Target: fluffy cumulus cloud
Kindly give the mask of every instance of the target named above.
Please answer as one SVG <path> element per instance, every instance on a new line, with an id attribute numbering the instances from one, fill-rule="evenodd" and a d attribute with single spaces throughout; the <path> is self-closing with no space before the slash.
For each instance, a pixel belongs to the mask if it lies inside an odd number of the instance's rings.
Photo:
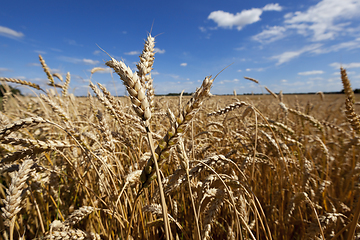
<path id="1" fill-rule="evenodd" d="M 312 70 L 314 71 L 299 72 L 298 75 L 306 76 L 309 75 L 321 74 L 325 73 L 321 70 Z"/>
<path id="2" fill-rule="evenodd" d="M 275 3 L 270 3 L 263 7 L 263 11 L 282 11 L 282 7 L 277 3 L 273 4 Z"/>
<path id="3" fill-rule="evenodd" d="M 216 23 L 218 27 L 226 28 L 230 28 L 231 30 L 234 26 L 238 29 L 236 30 L 241 30 L 244 26 L 257 22 L 261 20 L 260 16 L 262 15 L 263 11 L 282 11 L 282 7 L 278 5 L 280 4 L 276 4 L 270 3 L 272 4 L 268 4 L 263 8 L 253 8 L 248 10 L 244 10 L 235 14 L 219 10 L 211 12 L 209 16 L 208 15 L 208 19 L 212 20 Z"/>
<path id="4" fill-rule="evenodd" d="M 184 66 L 183 67 L 187 66 L 187 63 L 181 63 L 180 66 Z"/>
<path id="5" fill-rule="evenodd" d="M 25 35 L 21 32 L 19 32 L 9 28 L 8 27 L 0 26 L 0 35 L 3 36 L 11 38 L 21 38 Z"/>

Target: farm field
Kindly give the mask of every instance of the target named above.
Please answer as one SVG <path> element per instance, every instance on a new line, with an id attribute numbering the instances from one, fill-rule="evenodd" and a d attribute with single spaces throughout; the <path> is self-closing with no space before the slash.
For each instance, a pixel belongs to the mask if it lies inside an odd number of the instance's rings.
<path id="1" fill-rule="evenodd" d="M 78 98 L 67 92 L 71 74 L 57 84 L 40 56 L 41 62 L 49 80 L 49 86 L 44 90 L 42 86 L 16 79 L 0 78 L 3 81 L 19 83 L 37 89 L 39 97 L 25 97 L 8 94 L 2 101 L 3 109 L 0 114 L 1 199 L 3 199 L 0 222 L 1 235 L 3 239 L 218 239 L 349 239 L 360 238 L 358 220 L 360 214 L 359 189 L 360 167 L 359 163 L 360 143 L 359 97 L 352 92 L 345 70 L 341 71 L 345 94 L 283 95 L 210 96 L 213 78 L 207 77 L 191 97 L 155 97 L 149 70 L 139 63 L 136 74 L 114 59 L 106 63 L 118 73 L 128 90 L 130 97 L 115 98 L 102 84 L 90 83 L 91 93 L 88 97 Z M 151 36 L 142 55 L 151 50 Z"/>

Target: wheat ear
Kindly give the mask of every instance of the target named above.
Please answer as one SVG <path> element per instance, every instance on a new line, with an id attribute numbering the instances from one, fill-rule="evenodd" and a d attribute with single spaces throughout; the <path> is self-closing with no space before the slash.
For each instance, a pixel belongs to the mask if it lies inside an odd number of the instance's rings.
<path id="1" fill-rule="evenodd" d="M 0 129 L 0 139 L 5 137 L 14 132 L 22 128 L 33 126 L 37 125 L 41 123 L 45 123 L 47 121 L 40 117 L 29 117 L 31 118 L 22 119 L 15 122 L 7 125 L 2 129 Z"/>
<path id="2" fill-rule="evenodd" d="M 264 88 L 275 98 L 278 99 L 278 97 L 275 93 L 265 86 Z"/>
<path id="3" fill-rule="evenodd" d="M 155 92 L 154 94 L 153 80 L 151 77 L 151 72 L 154 60 L 154 56 L 155 54 L 154 50 L 155 42 L 155 38 L 150 35 L 152 34 L 149 34 L 146 41 L 145 40 L 144 48 L 141 55 L 139 56 L 140 60 L 138 64 L 137 63 L 138 74 L 141 82 L 146 89 L 147 90 L 146 95 L 148 99 L 149 103 L 150 109 L 153 110 L 154 102 L 154 98 Z"/>
<path id="4" fill-rule="evenodd" d="M 68 89 L 70 82 L 70 78 L 71 80 L 70 76 L 70 72 L 68 72 L 66 76 L 66 78 L 65 82 L 62 86 L 62 96 L 65 97 L 66 97 L 68 93 Z"/>
<path id="5" fill-rule="evenodd" d="M 59 73 L 53 73 L 52 76 L 57 78 L 62 82 L 63 82 L 63 78 L 61 74 Z"/>
<path id="6" fill-rule="evenodd" d="M 77 210 L 76 210 L 69 216 L 67 218 L 64 222 L 63 224 L 66 226 L 72 226 L 74 225 L 90 214 L 95 210 L 95 208 L 90 206 L 84 206 L 82 207 L 81 207 Z"/>
<path id="7" fill-rule="evenodd" d="M 32 171 L 32 166 L 34 165 L 34 161 L 31 159 L 26 159 L 21 165 L 18 171 L 12 179 L 9 188 L 6 192 L 7 192 L 7 197 L 3 201 L 6 207 L 2 208 L 3 214 L 1 215 L 5 218 L 5 223 L 10 226 L 10 240 L 14 239 L 13 238 L 13 233 L 15 222 L 15 217 L 18 212 L 22 209 L 21 203 L 23 199 L 23 196 L 26 190 L 26 182 L 30 176 Z"/>
<path id="8" fill-rule="evenodd" d="M 345 102 L 346 110 L 346 115 L 347 119 L 350 123 L 354 131 L 358 134 L 360 134 L 360 116 L 356 114 L 353 108 L 353 103 L 352 103 L 350 98 L 347 98 Z"/>
<path id="9" fill-rule="evenodd" d="M 244 77 L 244 79 L 246 79 L 256 83 L 259 84 L 259 81 L 253 78 L 249 77 Z"/>
<path id="10" fill-rule="evenodd" d="M 46 64 L 44 59 L 43 59 L 41 55 L 39 55 L 39 59 L 43 69 L 46 74 L 51 85 L 55 85 L 54 79 L 51 73 L 49 68 Z"/>
<path id="11" fill-rule="evenodd" d="M 319 91 L 315 94 L 320 95 L 321 100 L 323 101 L 325 97 L 324 93 L 321 91 Z"/>
<path id="12" fill-rule="evenodd" d="M 355 103 L 354 93 L 351 87 L 350 81 L 349 81 L 346 70 L 345 69 L 341 67 L 340 70 L 341 74 L 341 78 L 343 85 L 345 93 L 350 100 L 352 104 Z"/>
<path id="13" fill-rule="evenodd" d="M 105 64 L 113 69 L 120 77 L 126 87 L 132 102 L 134 110 L 141 119 L 145 121 L 149 120 L 151 117 L 151 112 L 149 107 L 149 103 L 146 97 L 145 93 L 145 89 L 141 83 L 140 79 L 137 73 L 133 73 L 132 70 L 121 61 L 120 62 L 112 58 L 111 60 L 105 63 Z"/>
<path id="14" fill-rule="evenodd" d="M 248 106 L 250 105 L 245 102 L 241 101 L 240 102 L 236 102 L 229 105 L 222 109 L 220 109 L 216 111 L 209 113 L 208 116 L 215 116 L 222 115 L 226 113 L 234 110 L 243 106 Z"/>
<path id="15" fill-rule="evenodd" d="M 0 81 L 3 81 L 15 83 L 31 87 L 36 89 L 45 92 L 40 86 L 34 83 L 27 81 L 26 81 L 19 79 L 12 78 L 0 77 Z"/>

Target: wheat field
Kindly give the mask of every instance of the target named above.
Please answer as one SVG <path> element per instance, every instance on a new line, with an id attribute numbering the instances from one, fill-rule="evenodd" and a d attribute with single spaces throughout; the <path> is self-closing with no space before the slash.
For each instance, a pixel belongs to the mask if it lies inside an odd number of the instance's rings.
<path id="1" fill-rule="evenodd" d="M 71 75 L 52 74 L 41 55 L 40 62 L 49 81 L 46 87 L 22 80 L 2 77 L 0 80 L 7 90 L 4 94 L 0 116 L 1 198 L 0 239 L 189 239 L 360 239 L 358 220 L 360 213 L 360 162 L 360 126 L 358 98 L 353 92 L 345 70 L 341 68 L 341 78 L 346 94 L 285 95 L 266 89 L 270 94 L 247 96 L 214 96 L 209 92 L 216 77 L 207 76 L 192 96 L 166 97 L 155 96 L 151 72 L 154 59 L 154 37 L 148 34 L 136 71 L 111 57 L 106 64 L 120 76 L 117 84 L 124 84 L 128 92 L 128 97 L 113 97 L 104 85 L 89 82 L 89 96 L 80 98 L 68 92 Z M 11 94 L 7 82 L 19 84 L 33 89 L 37 96 L 27 97 Z M 91 73 L 95 74 L 103 68 L 95 68 Z M 256 79 L 246 78 L 257 83 Z"/>

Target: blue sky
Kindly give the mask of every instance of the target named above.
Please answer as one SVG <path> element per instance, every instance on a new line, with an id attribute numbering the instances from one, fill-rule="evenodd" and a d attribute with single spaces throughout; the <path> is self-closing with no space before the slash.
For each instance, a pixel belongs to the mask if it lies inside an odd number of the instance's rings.
<path id="1" fill-rule="evenodd" d="M 152 35 L 157 35 L 155 61 L 152 74 L 156 93 L 160 94 L 172 92 L 193 92 L 207 75 L 215 75 L 228 66 L 217 78 L 211 91 L 214 94 L 231 94 L 235 89 L 237 93 L 262 93 L 265 86 L 276 92 L 283 90 L 283 93 L 329 91 L 340 91 L 342 88 L 339 71 L 340 66 L 346 67 L 353 88 L 360 88 L 360 0 L 356 0 L 252 1 L 185 0 L 179 1 L 67 1 L 3 1 L 0 8 L 0 76 L 18 78 L 36 83 L 45 88 L 47 81 L 38 60 L 40 53 L 53 73 L 57 72 L 62 74 L 64 78 L 67 72 L 71 73 L 70 91 L 78 95 L 86 95 L 89 89 L 90 70 L 95 67 L 103 67 L 109 57 L 99 49 L 98 45 L 116 59 L 122 60 L 134 70 L 146 36 L 152 29 Z M 103 83 L 114 95 L 123 95 L 126 91 L 117 75 L 111 75 L 109 71 L 93 73 L 91 81 Z M 244 79 L 244 75 L 260 80 L 260 85 Z M 24 93 L 32 92 L 28 89 L 21 88 Z"/>

